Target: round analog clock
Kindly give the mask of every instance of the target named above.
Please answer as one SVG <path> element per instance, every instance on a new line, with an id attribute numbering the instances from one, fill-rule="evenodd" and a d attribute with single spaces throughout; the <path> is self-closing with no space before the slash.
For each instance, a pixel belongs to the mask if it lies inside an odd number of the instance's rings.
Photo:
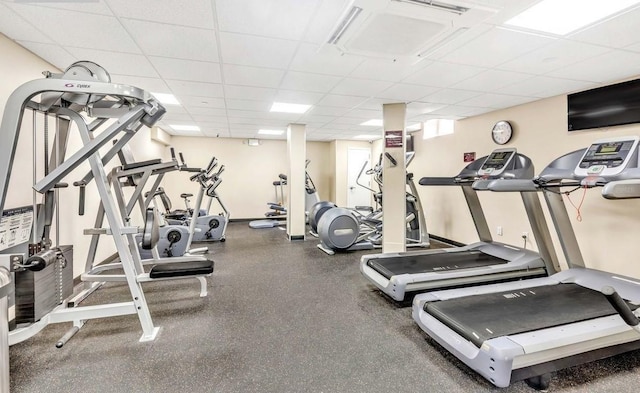
<path id="1" fill-rule="evenodd" d="M 492 139 L 496 144 L 503 145 L 509 142 L 513 135 L 513 129 L 510 123 L 507 121 L 502 120 L 497 122 L 493 127 L 492 132 Z"/>

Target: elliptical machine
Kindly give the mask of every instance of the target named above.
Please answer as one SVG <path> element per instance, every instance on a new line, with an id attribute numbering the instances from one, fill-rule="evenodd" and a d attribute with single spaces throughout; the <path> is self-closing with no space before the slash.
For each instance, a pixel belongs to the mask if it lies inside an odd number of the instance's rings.
<path id="1" fill-rule="evenodd" d="M 374 180 L 379 185 L 380 193 L 372 190 L 379 209 L 359 207 L 355 209 L 337 208 L 326 209 L 322 213 L 320 205 L 316 211 L 320 216 L 319 219 L 316 215 L 318 236 L 321 241 L 317 248 L 332 256 L 337 251 L 345 251 L 368 250 L 381 246 L 382 236 L 382 172 L 381 157 L 380 161 L 373 170 L 366 173 L 374 175 Z M 405 198 L 406 204 L 406 231 L 407 247 L 429 247 L 429 241 L 426 224 L 420 199 L 414 182 L 412 173 L 406 172 L 406 183 L 409 188 Z M 415 152 L 407 152 L 406 162 L 407 168 L 414 156 Z M 365 215 L 360 212 L 367 211 L 370 213 Z M 363 173 L 366 163 L 359 175 Z"/>

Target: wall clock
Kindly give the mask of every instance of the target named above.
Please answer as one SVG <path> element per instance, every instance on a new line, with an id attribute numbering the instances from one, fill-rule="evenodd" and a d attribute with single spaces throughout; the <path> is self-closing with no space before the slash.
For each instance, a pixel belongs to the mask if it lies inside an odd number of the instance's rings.
<path id="1" fill-rule="evenodd" d="M 513 129 L 510 123 L 507 121 L 502 120 L 497 122 L 492 129 L 492 139 L 496 144 L 503 145 L 509 142 L 513 135 Z"/>

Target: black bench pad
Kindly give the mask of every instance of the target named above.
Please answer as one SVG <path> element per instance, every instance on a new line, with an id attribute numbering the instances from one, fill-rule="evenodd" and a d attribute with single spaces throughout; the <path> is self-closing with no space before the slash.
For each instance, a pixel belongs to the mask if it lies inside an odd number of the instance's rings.
<path id="1" fill-rule="evenodd" d="M 157 278 L 165 278 L 189 276 L 205 275 L 213 273 L 214 269 L 214 262 L 209 260 L 202 261 L 198 260 L 199 261 L 193 261 L 169 263 L 165 263 L 153 266 L 149 273 L 150 278 L 154 279 Z"/>

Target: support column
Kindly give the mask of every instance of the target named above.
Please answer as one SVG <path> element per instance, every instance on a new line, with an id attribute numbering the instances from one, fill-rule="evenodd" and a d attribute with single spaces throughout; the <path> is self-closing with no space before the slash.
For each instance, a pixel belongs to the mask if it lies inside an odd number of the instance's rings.
<path id="1" fill-rule="evenodd" d="M 305 173 L 306 153 L 306 138 L 305 125 L 301 124 L 289 124 L 287 131 L 287 155 L 288 159 L 287 188 L 287 235 L 290 240 L 305 240 L 306 221 L 305 206 L 305 183 L 306 177 Z"/>
<path id="2" fill-rule="evenodd" d="M 406 104 L 402 103 L 383 105 L 384 144 L 383 151 L 383 253 L 398 252 L 404 252 L 406 248 L 406 190 L 405 137 L 406 133 L 405 128 Z"/>

